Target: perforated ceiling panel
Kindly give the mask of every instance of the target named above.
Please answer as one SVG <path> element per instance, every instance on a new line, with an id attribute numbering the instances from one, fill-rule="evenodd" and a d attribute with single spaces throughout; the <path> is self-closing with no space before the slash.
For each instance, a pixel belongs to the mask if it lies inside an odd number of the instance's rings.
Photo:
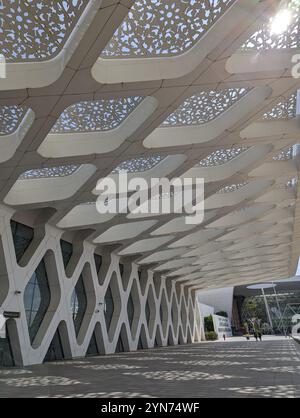
<path id="1" fill-rule="evenodd" d="M 47 2 L 28 1 L 7 1 L 3 7 L 1 50 L 6 59 L 6 78 L 0 78 L 0 193 L 2 217 L 1 225 L 2 255 L 8 278 L 0 283 L 0 304 L 9 310 L 19 310 L 25 315 L 24 298 L 13 294 L 18 290 L 24 292 L 27 280 L 37 268 L 42 282 L 30 281 L 30 286 L 48 286 L 42 258 L 52 257 L 55 272 L 48 283 L 70 297 L 70 303 L 46 323 L 42 319 L 33 344 L 25 334 L 25 317 L 17 324 L 21 354 L 20 363 L 34 363 L 50 357 L 53 338 L 57 340 L 56 329 L 70 341 L 69 357 L 80 356 L 88 351 L 89 342 L 96 327 L 98 351 L 111 352 L 118 348 L 136 349 L 142 338 L 144 347 L 197 339 L 193 303 L 194 291 L 283 278 L 294 275 L 300 246 L 298 177 L 300 132 L 297 117 L 297 100 L 300 78 L 293 77 L 293 55 L 299 53 L 299 21 L 295 18 L 287 32 L 277 37 L 269 32 L 269 20 L 277 11 L 278 1 L 160 1 L 106 0 Z M 186 224 L 183 215 L 178 213 L 161 214 L 99 214 L 95 206 L 97 181 L 127 169 L 130 179 L 141 177 L 148 181 L 153 177 L 199 177 L 205 180 L 205 215 L 202 223 L 194 225 Z M 8 227 L 10 218 L 34 229 L 35 239 L 25 251 L 20 269 L 15 259 L 5 259 L 14 250 Z M 61 236 L 77 249 L 65 273 L 58 243 Z M 124 266 L 128 289 L 132 289 L 133 307 L 139 312 L 131 327 L 132 302 L 121 282 L 119 263 Z M 98 275 L 94 263 L 95 252 L 105 260 Z M 182 318 L 172 323 L 170 308 L 175 304 Z M 112 330 L 107 332 L 108 314 L 114 307 L 117 317 L 111 321 Z M 177 193 L 161 191 L 159 200 L 178 197 Z M 138 266 L 142 267 L 146 280 L 138 278 Z M 82 329 L 78 328 L 84 315 L 90 315 Z M 85 301 L 78 312 L 74 307 L 79 300 Z M 166 313 L 162 319 L 159 310 L 164 303 Z M 38 326 L 28 317 L 28 328 Z M 93 294 L 90 303 L 83 292 Z M 80 273 L 87 278 L 85 290 Z"/>

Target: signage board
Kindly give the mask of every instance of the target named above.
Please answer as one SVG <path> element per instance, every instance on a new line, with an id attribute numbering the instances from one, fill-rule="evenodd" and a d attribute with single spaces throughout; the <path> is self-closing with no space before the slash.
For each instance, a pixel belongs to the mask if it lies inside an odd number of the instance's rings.
<path id="1" fill-rule="evenodd" d="M 217 334 L 219 339 L 223 338 L 223 334 L 224 335 L 227 337 L 232 337 L 232 330 L 230 322 L 228 318 L 222 316 L 216 315 L 212 315 L 214 327 L 214 329 Z"/>

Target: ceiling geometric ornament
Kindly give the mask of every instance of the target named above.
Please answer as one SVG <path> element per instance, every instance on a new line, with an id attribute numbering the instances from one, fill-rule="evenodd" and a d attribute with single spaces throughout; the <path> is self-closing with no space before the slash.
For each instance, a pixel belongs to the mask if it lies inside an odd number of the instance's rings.
<path id="1" fill-rule="evenodd" d="M 156 0 L 137 0 L 131 8 L 127 16 L 120 27 L 119 27 L 101 55 L 102 58 L 118 58 L 168 56 L 181 54 L 191 48 L 213 25 L 224 12 L 233 4 L 235 0 L 207 0 L 203 1 L 187 0 L 174 0 L 170 1 Z"/>
<path id="2" fill-rule="evenodd" d="M 9 135 L 13 133 L 17 130 L 25 115 L 27 110 L 25 107 L 15 106 L 0 106 L 0 136 L 3 135 Z"/>
<path id="3" fill-rule="evenodd" d="M 32 169 L 25 172 L 19 177 L 19 180 L 35 179 L 46 178 L 52 178 L 69 176 L 69 175 L 73 174 L 79 169 L 80 165 L 65 165 L 67 166 L 62 166 L 47 168 Z"/>
<path id="4" fill-rule="evenodd" d="M 52 133 L 91 132 L 96 131 L 105 131 L 113 129 L 119 126 L 142 101 L 143 97 L 136 96 L 138 97 L 130 97 L 106 100 L 88 101 L 80 102 L 70 106 L 62 113 L 50 132 Z"/>
<path id="5" fill-rule="evenodd" d="M 203 159 L 197 164 L 196 163 L 196 167 L 212 167 L 224 164 L 230 161 L 241 154 L 242 153 L 249 149 L 249 147 L 243 146 L 238 146 L 236 147 L 219 149 L 213 152 Z"/>
<path id="6" fill-rule="evenodd" d="M 293 158 L 293 149 L 294 149 L 293 145 L 282 150 L 276 155 L 273 158 L 274 161 L 284 161 L 289 160 Z"/>
<path id="7" fill-rule="evenodd" d="M 8 62 L 44 61 L 55 57 L 61 50 L 64 44 L 75 27 L 76 24 L 88 3 L 88 0 L 49 0 L 45 1 L 35 0 L 6 0 L 0 2 L 0 9 L 1 13 L 0 22 L 0 50 Z"/>
<path id="8" fill-rule="evenodd" d="M 274 120 L 275 119 L 284 119 L 295 118 L 296 116 L 296 109 L 297 95 L 298 94 L 294 93 L 285 101 L 281 101 L 276 105 L 268 112 L 266 112 L 263 116 L 264 119 Z"/>
<path id="9" fill-rule="evenodd" d="M 284 33 L 280 34 L 272 34 L 271 32 L 270 25 L 266 23 L 265 27 L 257 31 L 242 45 L 240 49 L 244 51 L 259 50 L 279 49 L 300 48 L 300 29 L 299 8 L 294 14 L 294 20 L 288 29 Z"/>
<path id="10" fill-rule="evenodd" d="M 248 184 L 248 182 L 243 182 L 241 183 L 233 184 L 225 186 L 216 192 L 220 194 L 233 192 L 238 190 Z"/>
<path id="11" fill-rule="evenodd" d="M 241 88 L 231 88 L 224 90 L 214 90 L 202 92 L 187 99 L 180 105 L 178 109 L 174 112 L 162 123 L 161 127 L 195 125 L 203 124 L 211 121 L 218 117 L 249 92 L 249 89 Z"/>
<path id="12" fill-rule="evenodd" d="M 122 171 L 125 171 L 129 173 L 133 173 L 144 172 L 149 170 L 153 168 L 167 157 L 159 155 L 152 155 L 154 156 L 144 157 L 140 157 L 125 161 L 118 165 L 112 172 L 113 174 L 118 173 Z"/>
<path id="13" fill-rule="evenodd" d="M 141 157 L 126 161 L 122 163 L 111 172 L 114 174 L 116 174 L 122 171 L 129 173 L 141 173 L 149 170 L 153 168 L 166 158 L 165 156 L 156 155 L 148 157 Z M 21 180 L 39 178 L 43 178 L 64 177 L 70 175 L 74 173 L 79 169 L 80 165 L 68 165 L 46 168 L 28 170 L 22 174 L 19 178 Z M 87 202 L 93 204 L 95 202 Z"/>

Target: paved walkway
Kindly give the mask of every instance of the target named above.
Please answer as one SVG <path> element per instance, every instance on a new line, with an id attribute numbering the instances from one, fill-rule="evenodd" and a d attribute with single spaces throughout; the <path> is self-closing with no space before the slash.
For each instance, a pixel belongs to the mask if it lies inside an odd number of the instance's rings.
<path id="1" fill-rule="evenodd" d="M 261 342 L 238 340 L 214 343 L 208 343 L 171 347 L 83 359 L 60 363 L 52 363 L 21 369 L 0 369 L 0 397 L 194 397 L 300 397 L 300 349 L 293 340 L 281 338 L 266 338 Z"/>

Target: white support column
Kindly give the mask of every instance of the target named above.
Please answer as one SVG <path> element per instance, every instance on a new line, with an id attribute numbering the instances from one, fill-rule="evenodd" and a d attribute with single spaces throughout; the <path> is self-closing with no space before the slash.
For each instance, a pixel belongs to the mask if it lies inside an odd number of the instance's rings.
<path id="1" fill-rule="evenodd" d="M 195 293 L 171 280 L 167 283 L 164 277 L 154 276 L 153 272 L 145 270 L 140 278 L 137 265 L 129 260 L 125 265 L 122 278 L 119 266 L 120 258 L 112 253 L 104 254 L 102 266 L 97 274 L 94 258 L 95 246 L 84 241 L 81 252 L 72 257 L 65 272 L 62 256 L 60 242 L 62 231 L 46 224 L 44 234 L 36 234 L 19 264 L 16 259 L 10 221 L 13 212 L 2 208 L 0 231 L 2 247 L 2 276 L 0 286 L 1 308 L 5 310 L 19 312 L 21 318 L 14 319 L 16 331 L 10 339 L 16 356 L 16 365 L 29 365 L 42 363 L 55 333 L 59 329 L 64 352 L 69 358 L 85 357 L 94 329 L 97 334 L 96 340 L 100 354 L 106 354 L 115 352 L 121 333 L 126 350 L 136 351 L 141 337 L 143 341 L 143 348 L 154 348 L 155 342 L 165 347 L 170 343 L 175 345 L 200 340 L 195 318 Z M 24 295 L 27 284 L 42 260 L 44 260 L 51 297 L 49 305 L 32 345 L 30 341 L 24 301 Z M 72 294 L 81 275 L 83 276 L 87 298 L 87 304 L 79 333 L 76 337 L 71 307 Z M 104 310 L 104 300 L 109 284 L 112 288 L 114 307 L 114 312 L 109 330 L 106 329 Z M 134 303 L 134 317 L 131 327 L 128 319 L 127 306 L 130 294 Z M 148 300 L 150 318 L 146 318 L 145 311 Z"/>

